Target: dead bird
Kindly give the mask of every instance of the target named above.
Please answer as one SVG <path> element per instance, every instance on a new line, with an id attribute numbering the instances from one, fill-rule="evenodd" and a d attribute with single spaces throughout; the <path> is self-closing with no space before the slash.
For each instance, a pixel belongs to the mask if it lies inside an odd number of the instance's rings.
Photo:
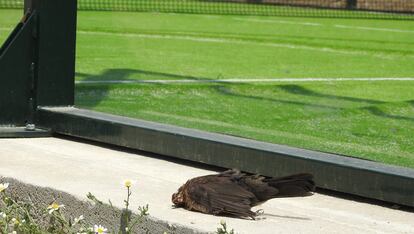
<path id="1" fill-rule="evenodd" d="M 260 213 L 251 211 L 251 208 L 273 198 L 286 197 L 299 197 L 312 195 L 312 193 L 315 189 L 315 185 L 312 174 L 306 173 L 296 174 L 277 178 L 267 177 L 260 175 L 251 175 L 243 173 L 236 169 L 231 169 L 218 174 L 197 177 L 189 180 L 179 188 L 177 192 L 172 195 L 172 201 L 176 207 L 182 207 L 188 210 L 193 211 L 216 215 L 224 215 L 242 218 L 250 218 L 254 219 Z"/>

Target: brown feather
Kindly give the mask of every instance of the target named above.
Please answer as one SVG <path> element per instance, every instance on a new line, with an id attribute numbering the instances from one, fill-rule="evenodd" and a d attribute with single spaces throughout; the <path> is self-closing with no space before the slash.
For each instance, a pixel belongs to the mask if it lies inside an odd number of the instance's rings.
<path id="1" fill-rule="evenodd" d="M 228 215 L 245 218 L 250 217 L 254 219 L 256 213 L 251 211 L 251 208 L 272 198 L 280 197 L 303 196 L 309 195 L 315 188 L 312 175 L 304 173 L 278 178 L 274 178 L 257 175 L 247 175 L 237 170 L 229 170 L 219 174 L 197 177 L 187 181 L 184 185 L 179 188 L 178 192 L 173 194 L 172 200 L 176 207 L 183 207 L 188 210 L 217 215 Z"/>

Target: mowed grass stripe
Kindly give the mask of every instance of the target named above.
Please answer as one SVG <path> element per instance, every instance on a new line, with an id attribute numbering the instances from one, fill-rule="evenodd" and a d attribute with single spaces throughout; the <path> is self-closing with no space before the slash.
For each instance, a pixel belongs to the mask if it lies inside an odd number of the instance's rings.
<path id="1" fill-rule="evenodd" d="M 328 24 L 318 23 L 302 21 L 290 21 L 282 20 L 262 19 L 258 19 L 245 17 L 243 18 L 234 18 L 235 20 L 253 22 L 263 23 L 280 24 L 297 25 L 315 27 L 333 27 L 346 29 L 350 29 L 360 31 L 360 30 L 367 31 L 380 31 L 398 33 L 414 33 L 414 30 L 407 30 L 395 28 L 372 27 L 359 26 L 347 25 L 336 24 L 332 25 Z"/>
<path id="2" fill-rule="evenodd" d="M 167 84 L 172 83 L 176 84 L 178 83 L 182 83 L 186 84 L 190 83 L 280 83 L 280 82 L 284 83 L 289 82 L 289 83 L 314 82 L 330 82 L 353 81 L 366 81 L 370 82 L 377 81 L 414 81 L 414 78 L 281 78 L 265 79 L 259 78 L 255 79 L 239 78 L 241 79 L 235 78 L 231 79 L 215 79 L 209 80 L 191 79 L 169 80 L 78 80 L 74 82 L 77 84 L 122 84 L 145 83 L 154 83 Z"/>
<path id="3" fill-rule="evenodd" d="M 236 45 L 251 45 L 255 46 L 276 47 L 299 50 L 307 50 L 314 51 L 322 53 L 330 53 L 346 55 L 359 56 L 370 56 L 378 58 L 383 59 L 391 60 L 397 58 L 414 58 L 414 54 L 409 54 L 405 55 L 392 53 L 374 52 L 354 49 L 350 50 L 338 49 L 337 48 L 302 45 L 286 43 L 279 43 L 259 41 L 245 39 L 241 39 L 218 37 L 204 37 L 200 35 L 198 36 L 193 34 L 191 35 L 179 35 L 157 34 L 153 33 L 149 34 L 141 33 L 108 32 L 98 31 L 86 31 L 78 30 L 77 33 L 82 35 L 105 36 L 116 36 L 123 37 L 152 39 L 171 40 L 180 40 L 197 42 L 206 43 L 226 43 Z"/>
<path id="4" fill-rule="evenodd" d="M 363 30 L 372 31 L 382 31 L 386 32 L 401 33 L 413 33 L 414 35 L 414 30 L 404 30 L 400 29 L 384 28 L 365 27 L 352 26 L 346 25 L 336 25 L 334 26 L 338 28 L 353 29 Z"/>
<path id="5" fill-rule="evenodd" d="M 343 57 L 336 57 L 331 53 L 312 54 L 312 50 L 305 53 L 290 51 L 278 53 L 277 47 L 266 52 L 266 47 L 260 49 L 253 45 L 230 56 L 230 52 L 227 48 L 213 49 L 202 48 L 204 43 L 199 45 L 181 45 L 172 41 L 168 42 L 160 42 L 167 45 L 154 46 L 158 42 L 148 43 L 151 39 L 143 41 L 130 40 L 126 38 L 121 41 L 116 38 L 78 37 L 77 68 L 79 72 L 97 75 L 104 75 L 105 70 L 114 68 L 119 69 L 135 69 L 149 71 L 156 71 L 161 70 L 166 73 L 179 74 L 190 76 L 206 77 L 213 79 L 221 76 L 229 78 L 234 77 L 248 78 L 253 77 L 263 78 L 271 77 L 410 77 L 414 72 L 414 65 L 412 57 L 414 50 L 412 40 L 405 37 L 399 37 L 390 38 L 391 33 L 362 33 L 357 35 L 358 40 L 350 39 L 348 34 L 323 30 L 311 31 L 304 30 L 300 27 L 266 27 L 259 23 L 252 23 L 240 25 L 228 16 L 153 14 L 106 12 L 79 12 L 79 22 L 78 26 L 81 30 L 100 29 L 115 31 L 150 34 L 153 32 L 164 35 L 158 32 L 207 36 L 212 33 L 213 38 L 228 37 L 236 37 L 236 31 L 241 31 L 242 37 L 252 37 L 262 41 L 280 41 L 295 45 L 303 45 L 321 48 L 320 44 L 346 51 L 361 50 L 367 50 L 371 54 L 390 54 L 391 59 L 384 59 L 380 62 L 369 56 L 354 56 L 350 60 L 347 54 Z M 350 24 L 355 21 L 360 25 L 372 25 L 394 26 L 400 28 L 409 28 L 412 23 L 403 21 L 324 19 L 306 19 L 308 23 L 332 24 L 341 22 Z M 1 23 L 14 25 L 13 16 L 18 20 L 21 15 L 20 11 L 2 10 L 3 15 Z M 260 17 L 255 18 L 263 20 L 281 20 L 294 22 L 298 21 L 303 22 L 304 18 Z M 194 59 L 177 59 L 176 53 L 187 53 L 189 58 L 191 52 Z M 235 64 L 226 63 L 225 59 L 240 63 L 239 67 Z M 336 61 L 339 66 L 333 67 L 331 61 Z M 123 45 L 110 44 L 118 40 Z M 209 75 L 203 75 L 204 70 L 209 70 Z M 218 63 L 214 63 L 208 57 L 213 57 Z M 178 66 L 168 59 L 177 60 Z M 125 56 L 125 52 L 129 53 L 134 52 L 134 54 Z M 299 40 L 301 34 L 307 36 Z M 273 58 L 270 52 L 276 52 Z M 199 48 L 189 51 L 194 46 Z M 246 33 L 254 31 L 254 35 Z M 345 42 L 350 45 L 340 45 Z M 192 72 L 188 67 L 192 66 Z M 176 48 L 175 52 L 170 50 Z M 248 66 L 252 68 L 247 71 Z"/>

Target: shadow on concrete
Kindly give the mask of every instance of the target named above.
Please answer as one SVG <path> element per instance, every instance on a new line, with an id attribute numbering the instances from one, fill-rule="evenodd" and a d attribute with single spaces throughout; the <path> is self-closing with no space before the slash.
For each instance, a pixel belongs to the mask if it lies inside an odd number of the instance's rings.
<path id="1" fill-rule="evenodd" d="M 267 217 L 284 218 L 287 219 L 302 220 L 307 221 L 312 221 L 312 219 L 305 217 L 291 216 L 283 215 L 279 215 L 264 213 L 264 214 L 259 216 L 258 219 L 259 219 L 262 217 L 260 216 Z"/>

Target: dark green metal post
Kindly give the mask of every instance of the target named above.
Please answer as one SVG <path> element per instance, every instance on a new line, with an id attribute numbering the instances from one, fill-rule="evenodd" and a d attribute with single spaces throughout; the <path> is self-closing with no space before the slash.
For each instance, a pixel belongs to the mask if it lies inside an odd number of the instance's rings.
<path id="1" fill-rule="evenodd" d="M 75 64 L 76 24 L 77 0 L 71 0 L 60 1 L 54 0 L 33 0 L 34 6 L 39 10 L 38 27 L 39 43 L 37 49 L 37 61 L 36 104 L 39 106 L 66 106 L 74 104 L 74 86 Z"/>

